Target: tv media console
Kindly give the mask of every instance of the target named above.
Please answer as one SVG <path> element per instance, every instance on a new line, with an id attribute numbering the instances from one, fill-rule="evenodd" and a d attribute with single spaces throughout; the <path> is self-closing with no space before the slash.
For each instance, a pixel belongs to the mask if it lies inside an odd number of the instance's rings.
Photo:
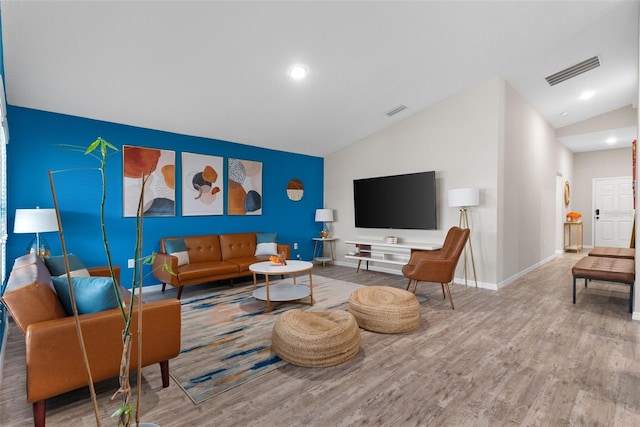
<path id="1" fill-rule="evenodd" d="M 357 272 L 359 272 L 362 261 L 366 261 L 366 269 L 368 269 L 370 261 L 384 263 L 399 265 L 406 265 L 409 259 L 412 250 L 436 250 L 442 247 L 442 243 L 414 243 L 410 242 L 396 243 L 388 243 L 370 240 L 349 240 L 344 243 L 355 245 L 356 251 L 346 255 L 344 258 L 358 260 Z"/>

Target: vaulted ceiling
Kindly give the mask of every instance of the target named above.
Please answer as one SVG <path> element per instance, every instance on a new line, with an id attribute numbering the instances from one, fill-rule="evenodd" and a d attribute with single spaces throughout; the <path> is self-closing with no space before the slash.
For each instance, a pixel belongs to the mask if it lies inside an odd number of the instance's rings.
<path id="1" fill-rule="evenodd" d="M 501 75 L 557 129 L 633 104 L 638 92 L 638 1 L 377 1 L 295 1 L 53 1 L 2 1 L 1 8 L 7 102 L 12 105 L 323 157 L 496 74 Z M 552 87 L 544 77 L 597 55 L 601 66 Z M 292 80 L 286 72 L 296 62 L 305 65 L 310 73 L 302 80 Z M 581 102 L 578 98 L 586 90 L 595 91 L 591 100 Z M 384 114 L 402 104 L 408 108 L 390 117 Z M 633 126 L 623 138 L 626 145 L 637 131 Z M 580 152 L 580 139 L 570 141 Z"/>

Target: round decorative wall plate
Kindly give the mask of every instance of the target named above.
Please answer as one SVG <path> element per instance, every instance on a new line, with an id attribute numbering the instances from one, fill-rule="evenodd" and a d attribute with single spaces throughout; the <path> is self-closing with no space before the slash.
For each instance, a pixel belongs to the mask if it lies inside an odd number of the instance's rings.
<path id="1" fill-rule="evenodd" d="M 293 201 L 298 201 L 302 199 L 304 192 L 304 186 L 301 180 L 294 178 L 289 181 L 287 185 L 287 190 L 286 188 L 288 198 Z"/>

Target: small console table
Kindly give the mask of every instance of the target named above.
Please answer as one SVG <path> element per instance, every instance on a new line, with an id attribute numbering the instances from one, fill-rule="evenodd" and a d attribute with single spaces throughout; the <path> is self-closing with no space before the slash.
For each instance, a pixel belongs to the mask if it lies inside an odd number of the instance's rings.
<path id="1" fill-rule="evenodd" d="M 574 252 L 578 253 L 582 251 L 583 247 L 583 222 L 564 222 L 564 252 Z"/>
<path id="2" fill-rule="evenodd" d="M 411 255 L 411 250 L 436 250 L 442 247 L 442 243 L 414 243 L 410 242 L 396 243 L 390 243 L 368 240 L 357 240 L 355 241 L 345 241 L 345 243 L 355 245 L 357 251 L 346 255 L 345 258 L 358 260 L 357 272 L 359 272 L 362 260 L 366 261 L 366 267 L 368 271 L 369 261 L 399 265 L 406 265 Z"/>
<path id="3" fill-rule="evenodd" d="M 335 256 L 334 255 L 335 250 L 334 246 L 337 239 L 336 237 L 321 237 L 319 238 L 313 238 L 314 243 L 314 250 L 313 261 L 317 262 L 321 262 L 324 268 L 326 262 L 334 263 Z M 330 257 L 324 257 L 324 244 L 328 242 Z"/>

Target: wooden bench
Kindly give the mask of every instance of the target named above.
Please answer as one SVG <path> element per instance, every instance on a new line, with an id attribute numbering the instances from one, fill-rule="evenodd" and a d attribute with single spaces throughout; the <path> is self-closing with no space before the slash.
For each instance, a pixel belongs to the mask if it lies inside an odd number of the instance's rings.
<path id="1" fill-rule="evenodd" d="M 588 255 L 590 256 L 605 257 L 612 258 L 635 259 L 635 248 L 627 248 L 605 247 L 595 247 L 590 251 Z"/>
<path id="2" fill-rule="evenodd" d="M 576 304 L 576 283 L 577 279 L 584 279 L 586 288 L 588 280 L 596 280 L 620 283 L 626 284 L 630 286 L 629 304 L 629 313 L 633 312 L 634 287 L 635 277 L 635 261 L 632 259 L 616 258 L 595 256 L 586 256 L 579 260 L 572 268 L 573 282 L 573 304 Z"/>

